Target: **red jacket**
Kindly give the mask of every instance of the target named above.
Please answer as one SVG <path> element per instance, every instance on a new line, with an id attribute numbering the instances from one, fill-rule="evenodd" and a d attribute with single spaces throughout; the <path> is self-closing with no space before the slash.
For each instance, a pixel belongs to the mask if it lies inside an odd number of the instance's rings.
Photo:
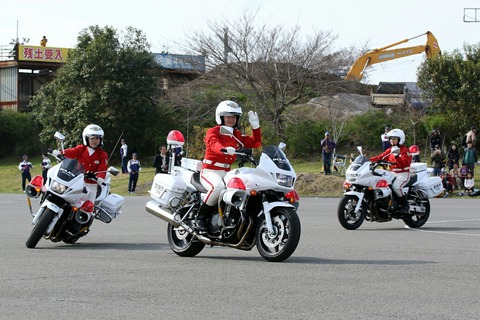
<path id="1" fill-rule="evenodd" d="M 377 156 L 370 158 L 370 161 L 374 162 L 379 160 L 383 160 L 394 163 L 391 167 L 392 171 L 397 173 L 400 172 L 409 172 L 412 159 L 412 155 L 409 152 L 408 148 L 402 145 L 400 148 L 400 152 L 398 156 L 394 156 L 393 154 L 390 154 L 392 146 L 386 150 L 381 154 Z"/>
<path id="2" fill-rule="evenodd" d="M 104 179 L 106 176 L 106 172 L 108 168 L 108 154 L 99 147 L 96 148 L 94 152 L 90 157 L 88 147 L 84 145 L 78 145 L 78 146 L 64 150 L 64 155 L 68 158 L 73 159 L 77 159 L 84 167 L 85 172 L 94 172 L 103 171 L 96 176 Z M 89 180 L 85 180 L 86 183 L 95 184 L 96 182 Z"/>
<path id="3" fill-rule="evenodd" d="M 234 138 L 226 135 L 221 135 L 219 131 L 221 126 L 216 126 L 207 130 L 204 142 L 206 146 L 206 150 L 202 167 L 208 169 L 230 171 L 230 165 L 235 162 L 236 155 L 229 155 L 222 152 L 219 150 L 228 147 L 233 147 L 236 149 L 240 148 L 241 146 Z M 252 130 L 252 136 L 243 136 L 239 130 L 235 129 L 233 133 L 235 137 L 243 143 L 246 148 L 257 148 L 261 146 L 262 134 L 260 128 Z"/>

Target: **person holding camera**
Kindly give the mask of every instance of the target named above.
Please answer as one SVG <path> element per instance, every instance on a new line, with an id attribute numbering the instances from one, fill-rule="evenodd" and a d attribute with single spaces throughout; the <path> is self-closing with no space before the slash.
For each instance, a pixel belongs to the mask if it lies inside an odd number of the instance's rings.
<path id="1" fill-rule="evenodd" d="M 440 176 L 441 174 L 441 170 L 445 165 L 445 161 L 446 157 L 444 153 L 442 151 L 440 147 L 441 146 L 437 144 L 431 154 L 431 162 L 433 170 L 433 176 Z"/>

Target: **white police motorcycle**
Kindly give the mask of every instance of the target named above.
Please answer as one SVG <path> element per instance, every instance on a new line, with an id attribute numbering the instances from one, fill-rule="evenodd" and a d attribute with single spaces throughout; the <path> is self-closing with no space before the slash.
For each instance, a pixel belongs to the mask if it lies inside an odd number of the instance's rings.
<path id="1" fill-rule="evenodd" d="M 171 249 L 179 256 L 192 257 L 201 252 L 205 245 L 229 247 L 242 250 L 250 250 L 256 246 L 259 253 L 267 261 L 280 262 L 291 256 L 295 250 L 300 239 L 301 227 L 297 211 L 299 198 L 294 188 L 296 174 L 281 148 L 276 146 L 264 146 L 258 164 L 249 153 L 237 152 L 251 160 L 254 167 L 243 167 L 229 171 L 224 179 L 227 187 L 220 196 L 216 210 L 207 222 L 208 230 L 207 234 L 199 234 L 196 222 L 196 216 L 201 202 L 207 191 L 200 182 L 201 161 L 183 157 L 181 166 L 173 166 L 174 159 L 170 160 L 169 174 L 156 174 L 150 192 L 152 199 L 146 205 L 146 211 L 168 222 L 167 235 Z M 170 148 L 184 144 L 183 134 L 175 130 L 179 138 L 166 138 Z M 219 133 L 232 136 L 229 130 L 222 127 Z"/>
<path id="2" fill-rule="evenodd" d="M 26 193 L 29 198 L 40 198 L 40 207 L 33 217 L 32 223 L 34 227 L 26 242 L 27 248 L 34 248 L 42 237 L 55 242 L 74 243 L 89 232 L 90 228 L 95 218 L 109 224 L 114 218 L 121 213 L 121 208 L 124 202 L 124 198 L 117 194 L 110 194 L 110 174 L 118 175 L 119 170 L 113 167 L 108 167 L 106 178 L 101 183 L 94 175 L 90 178 L 97 181 L 98 189 L 95 204 L 88 200 L 88 189 L 84 184 L 84 166 L 76 160 L 63 157 L 57 149 L 51 155 L 55 157 L 59 163 L 48 170 L 46 184 L 44 185 L 42 176 L 38 175 L 34 177 L 26 188 Z M 63 150 L 63 142 L 65 138 L 61 133 L 55 132 L 55 138 L 60 141 Z"/>
<path id="3" fill-rule="evenodd" d="M 409 205 L 409 212 L 400 212 L 395 204 L 394 194 L 391 188 L 394 176 L 387 168 L 391 163 L 386 161 L 370 162 L 368 157 L 362 154 L 362 147 L 357 147 L 360 154 L 350 165 L 346 171 L 346 179 L 344 183 L 344 195 L 338 206 L 337 214 L 339 222 L 345 229 L 354 230 L 361 226 L 364 220 L 375 222 L 387 222 L 393 219 L 402 219 L 408 227 L 419 228 L 427 222 L 430 214 L 430 205 L 429 198 L 437 196 L 443 192 L 444 188 L 440 177 L 431 177 L 425 163 L 412 163 L 410 169 L 411 174 L 410 179 L 404 189 Z"/>

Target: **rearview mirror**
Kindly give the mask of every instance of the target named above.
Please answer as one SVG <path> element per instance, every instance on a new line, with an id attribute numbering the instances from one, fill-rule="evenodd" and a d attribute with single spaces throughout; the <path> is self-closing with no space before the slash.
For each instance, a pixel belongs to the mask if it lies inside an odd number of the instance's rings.
<path id="1" fill-rule="evenodd" d="M 362 156 L 363 154 L 362 149 L 363 151 L 362 146 L 357 146 L 357 150 L 359 151 Z"/>
<path id="2" fill-rule="evenodd" d="M 116 168 L 112 166 L 110 166 L 107 171 L 113 175 L 116 176 L 118 175 L 120 171 Z"/>
<path id="3" fill-rule="evenodd" d="M 233 137 L 243 148 L 244 144 L 233 134 L 234 128 L 226 126 L 221 126 L 219 131 L 221 135 L 227 135 Z"/>
<path id="4" fill-rule="evenodd" d="M 282 150 L 284 150 L 286 146 L 287 145 L 283 142 L 280 142 L 278 147 Z"/>
<path id="5" fill-rule="evenodd" d="M 65 136 L 59 132 L 57 131 L 56 133 L 55 131 L 54 138 L 57 140 L 61 142 L 63 142 L 65 140 Z"/>
<path id="6" fill-rule="evenodd" d="M 220 129 L 220 134 L 225 135 L 233 135 L 233 128 L 231 127 L 225 126 L 221 126 Z"/>

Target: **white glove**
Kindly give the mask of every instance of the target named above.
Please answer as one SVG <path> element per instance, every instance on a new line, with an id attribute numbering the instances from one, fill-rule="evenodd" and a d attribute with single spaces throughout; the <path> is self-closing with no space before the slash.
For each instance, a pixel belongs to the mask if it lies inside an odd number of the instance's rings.
<path id="1" fill-rule="evenodd" d="M 253 130 L 254 129 L 258 129 L 260 127 L 259 122 L 259 118 L 256 112 L 254 112 L 250 110 L 248 113 L 248 119 L 250 124 Z"/>
<path id="2" fill-rule="evenodd" d="M 232 147 L 226 147 L 227 154 L 231 155 L 235 154 L 236 149 Z"/>

